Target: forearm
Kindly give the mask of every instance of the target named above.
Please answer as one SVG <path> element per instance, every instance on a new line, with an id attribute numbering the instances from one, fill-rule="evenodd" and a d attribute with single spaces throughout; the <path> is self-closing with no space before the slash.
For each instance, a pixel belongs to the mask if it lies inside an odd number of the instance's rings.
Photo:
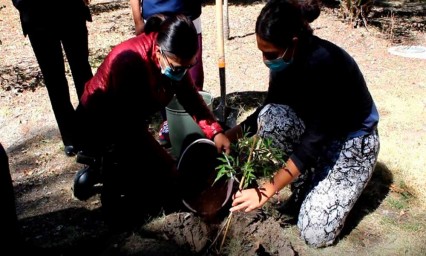
<path id="1" fill-rule="evenodd" d="M 268 181 L 262 185 L 259 189 L 262 194 L 262 201 L 264 200 L 265 202 L 286 186 L 292 182 L 294 180 L 300 175 L 300 172 L 296 166 L 291 159 L 289 159 L 284 167 L 278 170 L 275 174 L 272 180 Z"/>
<path id="2" fill-rule="evenodd" d="M 139 23 L 143 22 L 142 14 L 141 9 L 141 5 L 140 0 L 130 0 L 130 5 L 132 12 L 133 19 L 135 24 L 136 25 L 141 24 Z"/>

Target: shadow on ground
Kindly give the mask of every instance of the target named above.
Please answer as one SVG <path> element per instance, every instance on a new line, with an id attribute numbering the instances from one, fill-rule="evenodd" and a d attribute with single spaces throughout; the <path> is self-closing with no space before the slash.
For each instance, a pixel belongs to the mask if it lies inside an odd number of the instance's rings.
<path id="1" fill-rule="evenodd" d="M 388 169 L 384 163 L 378 162 L 374 171 L 372 177 L 355 205 L 347 218 L 346 224 L 341 233 L 340 237 L 342 238 L 350 234 L 350 233 L 361 221 L 365 216 L 375 211 L 379 207 L 390 191 L 390 187 L 393 182 L 393 175 L 389 169 Z"/>
<path id="2" fill-rule="evenodd" d="M 89 210 L 82 208 L 76 208 L 72 207 L 66 209 L 47 213 L 27 218 L 20 220 L 24 236 L 31 238 L 30 242 L 35 246 L 46 249 L 55 250 L 60 255 L 82 255 L 97 254 L 101 249 L 106 247 L 106 243 L 111 235 L 102 220 L 100 209 L 93 210 Z"/>

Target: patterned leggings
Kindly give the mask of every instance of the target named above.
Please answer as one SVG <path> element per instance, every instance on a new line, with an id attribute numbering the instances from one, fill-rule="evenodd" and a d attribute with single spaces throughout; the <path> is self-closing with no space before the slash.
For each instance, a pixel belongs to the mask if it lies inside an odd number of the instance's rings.
<path id="1" fill-rule="evenodd" d="M 297 224 L 303 238 L 307 244 L 316 247 L 323 247 L 333 244 L 343 227 L 346 218 L 364 189 L 372 175 L 377 159 L 380 145 L 377 130 L 369 134 L 349 139 L 334 140 L 330 142 L 320 157 L 315 167 L 308 170 L 291 184 L 295 200 L 303 200 L 299 214 Z M 274 147 L 281 148 L 289 157 L 294 146 L 298 144 L 305 127 L 303 122 L 290 107 L 285 105 L 269 104 L 260 112 L 258 117 L 259 133 L 260 137 L 272 138 Z"/>

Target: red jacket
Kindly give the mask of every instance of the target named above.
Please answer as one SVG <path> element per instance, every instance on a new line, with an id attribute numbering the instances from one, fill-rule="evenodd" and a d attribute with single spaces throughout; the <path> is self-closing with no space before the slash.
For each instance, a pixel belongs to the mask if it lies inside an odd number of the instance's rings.
<path id="1" fill-rule="evenodd" d="M 161 69 L 155 51 L 157 33 L 143 34 L 125 41 L 113 48 L 100 66 L 92 79 L 87 82 L 80 102 L 86 110 L 93 113 L 96 118 L 101 118 L 103 125 L 121 125 L 128 126 L 146 119 L 167 106 L 175 93 L 178 100 L 188 113 L 193 117 L 207 137 L 211 139 L 216 133 L 223 131 L 194 85 L 188 73 L 184 77 L 181 82 L 175 82 L 161 74 Z"/>

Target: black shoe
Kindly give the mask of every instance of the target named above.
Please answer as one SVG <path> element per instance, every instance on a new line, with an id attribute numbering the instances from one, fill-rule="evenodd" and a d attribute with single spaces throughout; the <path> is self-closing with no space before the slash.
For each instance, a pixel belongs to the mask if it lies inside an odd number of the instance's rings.
<path id="1" fill-rule="evenodd" d="M 82 150 L 77 153 L 76 162 L 82 164 L 86 165 L 91 166 L 94 168 L 99 168 L 101 162 L 100 157 L 97 157 L 93 154 L 91 154 Z"/>
<path id="2" fill-rule="evenodd" d="M 71 157 L 76 155 L 77 151 L 74 147 L 73 145 L 66 145 L 64 149 L 66 155 L 70 157 Z"/>
<path id="3" fill-rule="evenodd" d="M 78 199 L 84 201 L 95 195 L 95 194 L 100 191 L 95 188 L 95 185 L 101 182 L 101 178 L 100 171 L 99 169 L 90 168 L 92 167 L 88 166 L 78 171 L 74 179 L 73 192 L 74 196 Z"/>

